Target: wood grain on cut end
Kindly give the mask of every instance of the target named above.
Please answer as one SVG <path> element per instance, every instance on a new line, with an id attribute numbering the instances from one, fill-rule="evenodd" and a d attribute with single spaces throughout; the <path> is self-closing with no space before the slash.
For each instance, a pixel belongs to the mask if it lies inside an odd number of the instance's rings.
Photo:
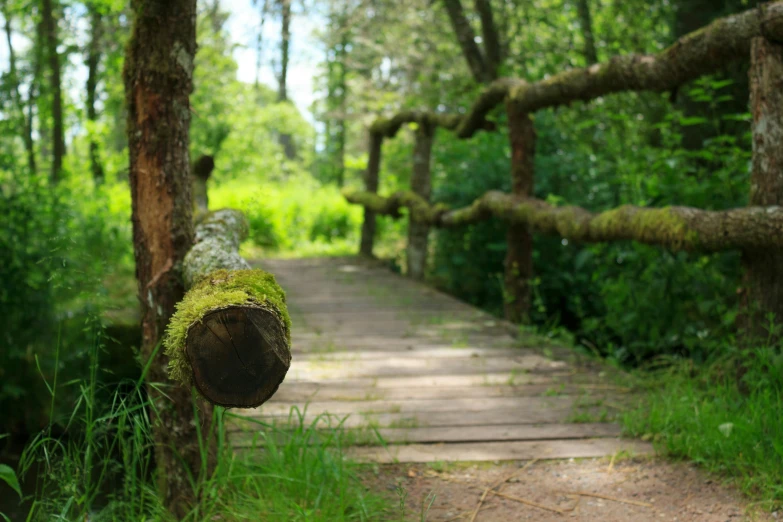
<path id="1" fill-rule="evenodd" d="M 193 370 L 193 382 L 201 394 L 212 403 L 226 407 L 252 408 L 261 405 L 273 395 L 285 377 L 291 362 L 290 350 L 287 342 L 284 324 L 279 315 L 264 308 L 246 305 L 229 307 L 208 313 L 203 320 L 189 327 L 186 339 L 186 353 Z"/>

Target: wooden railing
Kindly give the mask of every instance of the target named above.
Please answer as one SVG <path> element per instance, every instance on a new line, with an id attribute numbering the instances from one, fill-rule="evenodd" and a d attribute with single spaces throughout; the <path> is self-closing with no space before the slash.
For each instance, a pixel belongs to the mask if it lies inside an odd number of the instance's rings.
<path id="1" fill-rule="evenodd" d="M 618 55 L 607 62 L 567 71 L 533 84 L 520 79 L 500 79 L 487 86 L 464 115 L 452 115 L 429 111 L 403 111 L 391 117 L 377 119 L 370 128 L 370 151 L 364 191 L 344 190 L 347 201 L 365 206 L 360 252 L 372 256 L 376 214 L 399 217 L 401 207 L 409 208 L 409 240 L 407 248 L 407 270 L 410 277 L 421 278 L 425 271 L 428 227 L 448 227 L 464 225 L 493 217 L 504 220 L 508 225 L 505 267 L 506 318 L 518 322 L 525 320 L 529 305 L 528 281 L 532 275 L 532 232 L 552 234 L 576 241 L 593 242 L 632 240 L 676 250 L 720 251 L 742 249 L 746 274 L 742 301 L 747 311 L 752 308 L 760 314 L 771 312 L 783 319 L 783 281 L 778 275 L 783 264 L 783 208 L 776 206 L 783 201 L 783 1 L 776 1 L 737 15 L 726 17 L 684 37 L 657 55 Z M 613 93 L 636 91 L 667 92 L 732 62 L 751 57 L 751 110 L 753 118 L 753 165 L 749 207 L 724 211 L 710 211 L 686 207 L 646 208 L 627 205 L 598 214 L 573 206 L 556 207 L 532 197 L 536 132 L 531 115 L 541 109 L 560 106 L 575 101 L 589 101 Z M 505 103 L 511 156 L 512 194 L 490 191 L 465 208 L 452 210 L 430 203 L 430 155 L 437 126 L 453 132 L 458 138 L 467 139 L 482 130 L 495 130 L 495 125 L 486 118 L 500 103 Z M 417 123 L 410 190 L 384 197 L 377 195 L 383 140 L 393 138 L 406 123 Z"/>

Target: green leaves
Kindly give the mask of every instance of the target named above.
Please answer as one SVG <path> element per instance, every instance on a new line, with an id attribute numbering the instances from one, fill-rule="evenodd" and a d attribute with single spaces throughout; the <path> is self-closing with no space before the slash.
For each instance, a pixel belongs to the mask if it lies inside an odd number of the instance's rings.
<path id="1" fill-rule="evenodd" d="M 18 494 L 21 499 L 22 496 L 22 491 L 15 472 L 12 468 L 4 464 L 0 464 L 0 481 L 4 482 L 14 490 Z"/>

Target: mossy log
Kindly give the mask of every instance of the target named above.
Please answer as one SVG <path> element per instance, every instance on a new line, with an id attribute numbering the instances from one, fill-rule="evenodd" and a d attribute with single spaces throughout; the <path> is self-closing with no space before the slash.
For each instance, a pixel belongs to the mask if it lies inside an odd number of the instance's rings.
<path id="1" fill-rule="evenodd" d="M 404 123 L 426 121 L 435 126 L 454 131 L 457 136 L 464 139 L 493 126 L 486 119 L 488 113 L 505 100 L 513 101 L 519 112 L 531 114 L 542 109 L 566 105 L 575 101 L 590 101 L 609 94 L 630 91 L 667 92 L 731 62 L 748 59 L 752 39 L 761 36 L 773 42 L 783 42 L 783 1 L 775 1 L 739 14 L 719 19 L 699 30 L 684 36 L 671 46 L 659 53 L 652 55 L 626 55 L 616 56 L 606 62 L 587 67 L 568 70 L 538 82 L 528 83 L 521 79 L 505 78 L 496 80 L 485 88 L 465 115 L 449 115 L 428 111 L 403 111 L 391 117 L 377 119 L 371 129 L 392 138 Z"/>
<path id="2" fill-rule="evenodd" d="M 246 408 L 260 406 L 273 395 L 285 377 L 291 362 L 290 339 L 291 326 L 283 292 L 271 274 L 258 269 L 252 270 L 238 252 L 240 243 L 247 236 L 247 222 L 240 211 L 226 209 L 203 215 L 196 227 L 196 243 L 184 259 L 183 273 L 188 291 L 169 324 L 165 343 L 171 378 L 189 386 L 193 385 L 204 398 L 215 405 Z"/>
<path id="3" fill-rule="evenodd" d="M 346 190 L 342 192 L 349 202 L 369 207 L 376 213 L 398 217 L 402 206 L 417 214 L 417 218 L 437 227 L 453 227 L 467 225 L 495 217 L 513 224 L 525 225 L 535 232 L 562 237 L 577 242 L 603 242 L 631 240 L 646 244 L 661 246 L 673 251 L 685 250 L 709 252 L 783 247 L 783 207 L 778 206 L 741 208 L 723 211 L 707 211 L 689 207 L 673 206 L 661 208 L 649 208 L 626 205 L 607 211 L 596 213 L 574 206 L 556 207 L 536 198 L 522 198 L 496 191 L 487 192 L 467 207 L 451 211 L 440 205 L 431 205 L 412 192 L 398 192 L 387 198 L 376 195 Z"/>

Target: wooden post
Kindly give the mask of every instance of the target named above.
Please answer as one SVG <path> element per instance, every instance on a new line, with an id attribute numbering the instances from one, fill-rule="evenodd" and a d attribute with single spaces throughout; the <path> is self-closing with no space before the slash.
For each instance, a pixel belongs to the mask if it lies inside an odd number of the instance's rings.
<path id="1" fill-rule="evenodd" d="M 752 146 L 753 154 L 749 205 L 770 206 L 783 204 L 783 46 L 759 36 L 753 39 L 751 46 L 750 89 L 750 103 L 752 115 Z M 741 329 L 745 347 L 767 342 L 770 337 L 768 315 L 773 313 L 777 324 L 783 324 L 783 248 L 745 249 L 742 258 L 745 273 L 741 293 Z M 780 338 L 780 332 L 773 336 L 775 341 Z"/>
<path id="2" fill-rule="evenodd" d="M 377 193 L 379 184 L 379 172 L 382 152 L 383 136 L 379 133 L 370 131 L 370 136 L 368 165 L 365 174 L 365 188 L 367 192 Z M 365 206 L 361 235 L 360 254 L 367 257 L 373 257 L 373 253 L 374 239 L 376 227 L 376 213 Z"/>
<path id="3" fill-rule="evenodd" d="M 431 153 L 435 127 L 424 119 L 418 123 L 415 135 L 415 142 L 413 156 L 413 167 L 411 177 L 411 190 L 425 200 L 429 201 L 431 190 Z M 429 224 L 415 221 L 412 213 L 409 221 L 407 253 L 407 272 L 409 277 L 418 280 L 424 279 L 427 258 Z"/>
<path id="4" fill-rule="evenodd" d="M 515 323 L 527 322 L 530 303 L 529 283 L 533 272 L 532 254 L 533 246 L 533 238 L 528 226 L 509 223 L 507 233 L 507 253 L 505 261 L 504 292 L 504 314 L 507 319 Z M 506 105 L 508 119 L 511 156 L 512 193 L 516 196 L 529 198 L 532 194 L 534 179 L 534 161 L 536 138 L 534 126 L 529 114 L 521 111 L 516 107 L 513 101 L 509 100 Z"/>
<path id="5" fill-rule="evenodd" d="M 194 207 L 196 212 L 206 212 L 208 209 L 208 192 L 207 183 L 210 178 L 215 166 L 214 157 L 207 155 L 202 155 L 194 164 L 192 170 L 192 176 Z"/>

